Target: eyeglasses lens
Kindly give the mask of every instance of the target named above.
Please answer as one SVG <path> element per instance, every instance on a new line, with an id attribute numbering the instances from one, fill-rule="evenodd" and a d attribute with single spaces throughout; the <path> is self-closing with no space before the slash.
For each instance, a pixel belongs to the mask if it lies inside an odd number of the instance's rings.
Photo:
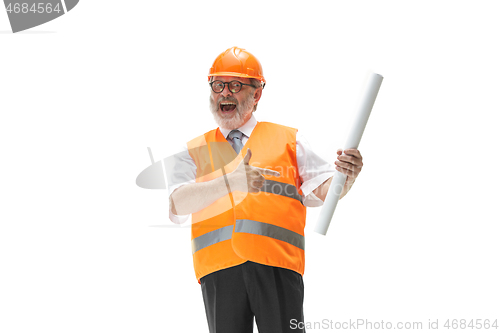
<path id="1" fill-rule="evenodd" d="M 223 90 L 225 86 L 223 82 L 219 81 L 214 81 L 212 84 L 212 90 L 213 88 L 214 92 L 219 93 Z"/>
<path id="2" fill-rule="evenodd" d="M 236 93 L 240 91 L 242 86 L 242 84 L 240 82 L 236 81 L 232 81 L 228 83 L 225 83 L 221 81 L 214 81 L 212 84 L 212 88 L 214 92 L 219 93 L 223 91 L 225 87 L 225 84 L 229 84 L 228 85 L 229 90 L 233 93 Z"/>
<path id="3" fill-rule="evenodd" d="M 237 81 L 234 81 L 230 82 L 229 86 L 230 90 L 232 93 L 236 93 L 240 91 L 241 89 L 241 84 Z"/>

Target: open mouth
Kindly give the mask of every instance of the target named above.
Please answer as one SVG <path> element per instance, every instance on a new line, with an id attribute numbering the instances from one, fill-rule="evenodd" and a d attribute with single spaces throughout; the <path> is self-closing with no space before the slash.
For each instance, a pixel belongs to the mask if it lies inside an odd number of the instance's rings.
<path id="1" fill-rule="evenodd" d="M 234 111 L 236 108 L 236 104 L 233 102 L 221 102 L 219 106 L 219 109 L 224 113 L 228 113 Z"/>

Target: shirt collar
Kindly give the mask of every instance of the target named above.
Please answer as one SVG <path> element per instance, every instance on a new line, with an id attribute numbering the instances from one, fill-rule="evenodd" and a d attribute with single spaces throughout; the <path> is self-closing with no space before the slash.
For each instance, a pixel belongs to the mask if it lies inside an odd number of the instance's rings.
<path id="1" fill-rule="evenodd" d="M 250 119 L 244 124 L 240 127 L 237 129 L 240 131 L 249 138 L 251 134 L 257 124 L 257 121 L 252 112 L 252 115 Z M 226 138 L 231 131 L 230 129 L 227 129 L 220 127 L 219 128 L 223 136 Z"/>

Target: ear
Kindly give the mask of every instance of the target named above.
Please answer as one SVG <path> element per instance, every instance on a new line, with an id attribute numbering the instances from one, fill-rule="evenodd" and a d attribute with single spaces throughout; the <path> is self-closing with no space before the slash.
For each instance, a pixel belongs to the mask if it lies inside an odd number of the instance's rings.
<path id="1" fill-rule="evenodd" d="M 255 100 L 254 103 L 254 105 L 257 104 L 260 99 L 262 95 L 262 89 L 263 91 L 262 87 L 258 87 L 260 88 L 255 89 L 254 94 L 254 96 L 253 96 Z"/>

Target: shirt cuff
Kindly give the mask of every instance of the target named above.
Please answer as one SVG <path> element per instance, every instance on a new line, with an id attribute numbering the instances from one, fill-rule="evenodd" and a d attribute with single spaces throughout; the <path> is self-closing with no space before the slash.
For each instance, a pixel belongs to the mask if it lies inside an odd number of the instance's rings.
<path id="1" fill-rule="evenodd" d="M 190 214 L 186 215 L 177 215 L 173 214 L 170 208 L 169 209 L 169 217 L 172 222 L 176 224 L 182 224 L 186 222 L 189 217 Z"/>
<path id="2" fill-rule="evenodd" d="M 185 223 L 188 218 L 190 214 L 184 215 L 176 215 L 171 211 L 172 207 L 169 201 L 169 217 L 172 222 L 176 224 L 181 224 Z M 179 187 L 186 184 L 178 184 L 180 185 L 172 186 L 173 187 L 169 188 L 170 192 L 169 196 L 169 200 L 171 200 L 171 195 L 175 189 L 176 189 Z"/>
<path id="3" fill-rule="evenodd" d="M 334 172 L 325 172 L 303 183 L 302 184 L 300 189 L 302 190 L 304 196 L 307 196 L 324 182 L 330 178 L 334 175 Z"/>
<path id="4" fill-rule="evenodd" d="M 325 172 L 312 179 L 307 181 L 302 184 L 301 189 L 302 190 L 304 199 L 303 202 L 304 205 L 310 207 L 317 207 L 322 205 L 323 201 L 316 196 L 313 192 L 318 187 L 324 182 L 333 176 L 335 172 Z"/>

